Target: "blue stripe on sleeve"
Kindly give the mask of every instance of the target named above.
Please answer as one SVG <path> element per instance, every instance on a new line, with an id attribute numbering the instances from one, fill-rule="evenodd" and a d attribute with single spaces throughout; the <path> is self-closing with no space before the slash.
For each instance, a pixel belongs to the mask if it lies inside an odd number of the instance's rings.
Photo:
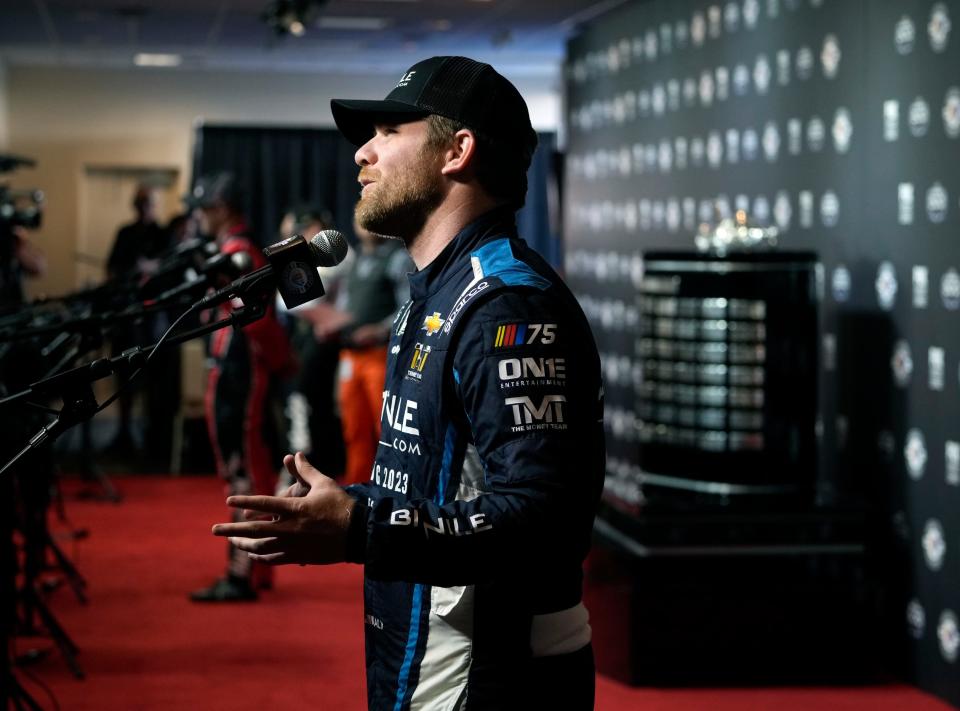
<path id="1" fill-rule="evenodd" d="M 517 285 L 532 286 L 545 291 L 551 283 L 525 263 L 517 259 L 513 254 L 509 239 L 504 238 L 489 242 L 470 254 L 479 260 L 484 276 L 499 277 L 506 285 Z"/>

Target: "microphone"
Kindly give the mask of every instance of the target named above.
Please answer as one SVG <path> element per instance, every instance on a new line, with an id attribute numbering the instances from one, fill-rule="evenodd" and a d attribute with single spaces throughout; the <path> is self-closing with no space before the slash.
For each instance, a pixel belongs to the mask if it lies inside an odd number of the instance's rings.
<path id="1" fill-rule="evenodd" d="M 161 256 L 157 270 L 142 281 L 137 290 L 140 298 L 146 299 L 155 297 L 159 294 L 176 286 L 178 282 L 188 270 L 202 268 L 204 258 L 215 259 L 217 255 L 217 246 L 215 242 L 207 239 L 199 238 L 193 238 L 179 244 Z M 135 279 L 140 279 L 139 273 L 135 271 L 131 276 Z"/>
<path id="2" fill-rule="evenodd" d="M 325 230 L 315 235 L 309 243 L 300 235 L 295 235 L 262 250 L 270 264 L 237 279 L 225 287 L 203 298 L 197 305 L 202 309 L 223 303 L 234 297 L 248 297 L 260 290 L 275 285 L 288 308 L 292 308 L 324 295 L 324 290 L 317 268 L 333 266 L 340 263 L 346 257 L 348 246 L 344 236 L 336 230 Z"/>
<path id="3" fill-rule="evenodd" d="M 218 254 L 208 259 L 196 270 L 192 267 L 188 268 L 186 272 L 187 281 L 160 293 L 145 299 L 144 304 L 160 303 L 185 296 L 196 298 L 202 295 L 210 287 L 216 287 L 223 284 L 224 280 L 231 281 L 251 271 L 253 264 L 251 256 L 246 252 L 236 252 L 228 254 Z"/>
<path id="4" fill-rule="evenodd" d="M 235 252 L 228 254 L 218 254 L 206 260 L 197 270 L 198 274 L 214 280 L 219 274 L 230 279 L 234 279 L 247 273 L 252 269 L 253 261 L 250 255 L 245 252 Z"/>

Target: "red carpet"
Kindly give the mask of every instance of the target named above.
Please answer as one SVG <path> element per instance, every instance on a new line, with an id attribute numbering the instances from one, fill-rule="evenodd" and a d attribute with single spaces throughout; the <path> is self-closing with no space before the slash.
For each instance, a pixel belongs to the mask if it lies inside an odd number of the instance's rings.
<path id="1" fill-rule="evenodd" d="M 354 566 L 279 568 L 276 588 L 256 603 L 227 606 L 204 606 L 187 602 L 186 592 L 209 583 L 223 568 L 224 542 L 209 535 L 209 525 L 226 517 L 221 486 L 212 478 L 128 478 L 117 481 L 126 499 L 120 504 L 67 501 L 67 512 L 74 526 L 90 529 L 90 539 L 64 547 L 89 582 L 90 604 L 83 607 L 64 586 L 50 597 L 51 609 L 82 650 L 78 658 L 88 677 L 84 681 L 73 679 L 57 650 L 29 671 L 54 693 L 63 711 L 191 709 L 205 710 L 364 709 L 362 638 L 361 568 Z M 951 707 L 907 686 L 852 688 L 681 690 L 633 689 L 600 677 L 597 709 L 657 711 L 947 711 Z M 23 684 L 45 709 L 54 708 L 43 689 L 21 673 Z M 50 647 L 49 641 L 20 640 L 16 643 L 19 653 L 31 646 Z"/>

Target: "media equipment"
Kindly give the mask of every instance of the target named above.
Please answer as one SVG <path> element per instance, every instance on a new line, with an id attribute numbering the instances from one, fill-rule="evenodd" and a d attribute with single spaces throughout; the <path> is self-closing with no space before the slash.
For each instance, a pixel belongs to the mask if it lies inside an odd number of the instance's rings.
<path id="1" fill-rule="evenodd" d="M 348 248 L 344 235 L 336 230 L 325 230 L 315 235 L 309 243 L 299 234 L 265 248 L 264 253 L 270 263 L 238 279 L 201 300 L 200 307 L 205 308 L 223 303 L 235 297 L 248 298 L 276 286 L 289 309 L 324 295 L 324 290 L 316 268 L 333 266 L 340 263 L 346 256 Z"/>
<path id="2" fill-rule="evenodd" d="M 44 194 L 41 190 L 32 189 L 24 190 L 14 190 L 6 185 L 0 185 L 0 228 L 23 227 L 27 229 L 36 229 L 41 225 Z M 20 167 L 33 167 L 36 161 L 18 156 L 0 154 L 0 174 L 9 172 Z"/>

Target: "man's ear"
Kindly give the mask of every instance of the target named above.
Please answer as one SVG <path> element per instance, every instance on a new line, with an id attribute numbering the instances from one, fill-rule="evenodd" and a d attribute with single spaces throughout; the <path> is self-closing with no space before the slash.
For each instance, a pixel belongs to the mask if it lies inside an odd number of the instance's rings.
<path id="1" fill-rule="evenodd" d="M 476 135 L 469 129 L 464 128 L 457 131 L 444 154 L 444 164 L 441 170 L 441 174 L 455 176 L 460 175 L 471 166 L 475 156 L 477 145 Z"/>

